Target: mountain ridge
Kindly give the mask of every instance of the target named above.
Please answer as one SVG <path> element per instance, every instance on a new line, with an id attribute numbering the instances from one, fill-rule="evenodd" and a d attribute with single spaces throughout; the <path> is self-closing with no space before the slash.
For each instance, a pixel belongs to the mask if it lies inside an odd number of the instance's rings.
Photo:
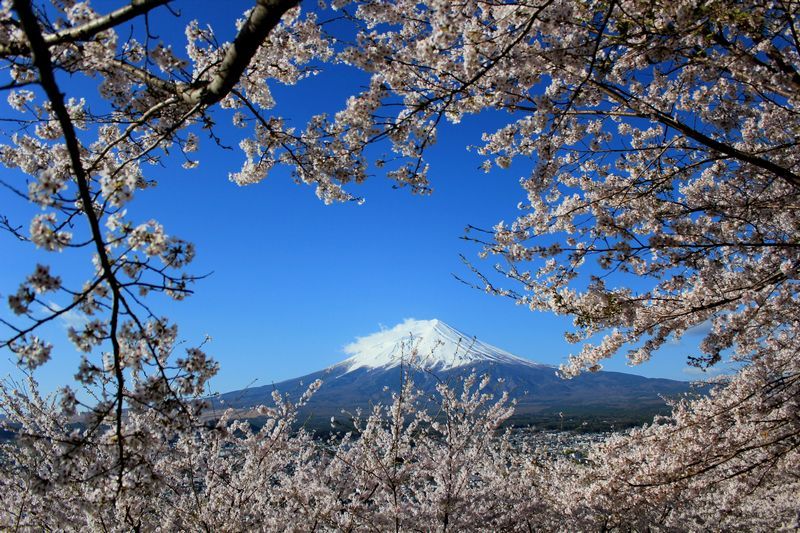
<path id="1" fill-rule="evenodd" d="M 584 420 L 591 417 L 615 420 L 634 420 L 636 424 L 651 420 L 653 415 L 670 412 L 664 398 L 672 398 L 689 392 L 689 383 L 661 378 L 648 378 L 627 373 L 602 371 L 565 379 L 558 376 L 555 367 L 520 357 L 469 336 L 439 320 L 428 320 L 407 320 L 396 326 L 359 338 L 344 348 L 349 357 L 322 370 L 282 382 L 225 393 L 210 399 L 213 407 L 238 409 L 245 415 L 259 404 L 272 404 L 271 395 L 275 389 L 292 400 L 298 399 L 312 382 L 320 379 L 323 384 L 301 411 L 301 418 L 319 427 L 344 413 L 369 410 L 376 404 L 391 402 L 391 392 L 399 390 L 403 379 L 413 379 L 416 387 L 424 391 L 427 397 L 435 397 L 435 386 L 443 382 L 457 388 L 469 374 L 488 375 L 492 378 L 486 391 L 498 397 L 505 391 L 517 403 L 513 419 L 527 423 L 573 414 Z"/>

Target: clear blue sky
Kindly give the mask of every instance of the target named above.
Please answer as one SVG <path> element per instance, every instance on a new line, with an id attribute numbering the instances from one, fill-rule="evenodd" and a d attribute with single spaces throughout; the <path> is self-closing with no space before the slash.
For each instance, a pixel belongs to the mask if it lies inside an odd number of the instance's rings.
<path id="1" fill-rule="evenodd" d="M 461 252 L 487 271 L 493 263 L 477 259 L 478 246 L 459 240 L 468 224 L 485 227 L 514 219 L 517 203 L 525 198 L 517 181 L 527 170 L 519 164 L 505 171 L 485 174 L 478 167 L 483 160 L 464 146 L 479 143 L 481 129 L 501 124 L 505 115 L 470 117 L 460 125 L 443 127 L 438 144 L 428 153 L 434 194 L 427 197 L 413 196 L 408 190 L 393 190 L 390 181 L 378 175 L 349 192 L 365 197 L 366 203 L 324 206 L 309 187 L 294 184 L 282 168 L 260 184 L 241 188 L 228 180 L 228 173 L 237 170 L 244 156 L 237 149 L 226 152 L 202 137 L 199 168 L 187 173 L 176 159 L 148 175 L 160 181 L 158 187 L 140 193 L 128 210 L 139 223 L 155 217 L 170 233 L 195 242 L 198 253 L 192 272 L 213 274 L 196 285 L 197 294 L 181 303 L 160 305 L 158 311 L 178 321 L 181 338 L 192 344 L 211 334 L 210 352 L 222 365 L 213 385 L 218 392 L 241 388 L 253 382 L 264 384 L 294 377 L 331 365 L 344 357 L 342 347 L 354 339 L 409 318 L 439 318 L 459 329 L 516 354 L 546 363 L 559 364 L 575 347 L 562 341 L 570 320 L 521 309 L 510 300 L 489 296 L 457 282 L 451 274 L 470 275 L 458 259 Z M 292 88 L 273 87 L 280 108 L 299 125 L 310 112 L 336 111 L 359 81 L 339 67 Z M 1 232 L 0 291 L 3 302 L 38 260 L 50 260 L 59 275 L 79 279 L 88 267 L 80 257 L 37 253 Z M 67 342 L 63 322 L 47 329 L 56 346 L 54 359 L 36 372 L 46 391 L 66 382 L 77 368 L 78 356 Z M 656 361 L 630 369 L 621 357 L 606 363 L 605 368 L 686 380 L 685 354 L 694 337 L 680 345 L 670 345 Z M 219 2 L 179 2 L 176 6 L 189 18 L 211 21 L 223 38 L 228 38 L 240 8 L 217 9 Z M 0 190 L 0 212 L 27 225 L 31 207 Z M 178 22 L 162 13 L 151 21 L 151 32 L 182 37 Z M 219 132 L 234 147 L 241 132 L 229 127 L 229 118 L 219 113 Z M 92 102 L 92 89 L 61 80 L 67 96 L 84 96 Z M 0 375 L 17 375 L 8 351 L 0 357 Z M 4 303 L 0 316 L 10 316 Z M 7 180 L 15 175 L 4 169 Z"/>

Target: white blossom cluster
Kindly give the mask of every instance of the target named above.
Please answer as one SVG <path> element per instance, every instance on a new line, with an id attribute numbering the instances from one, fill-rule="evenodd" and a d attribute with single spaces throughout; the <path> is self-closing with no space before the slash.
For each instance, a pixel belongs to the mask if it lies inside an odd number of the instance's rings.
<path id="1" fill-rule="evenodd" d="M 191 426 L 178 425 L 152 409 L 132 408 L 122 421 L 127 443 L 124 468 L 120 468 L 115 431 L 109 427 L 97 435 L 73 426 L 76 400 L 71 390 L 63 391 L 58 407 L 40 396 L 31 382 L 28 391 L 4 389 L 1 406 L 18 425 L 17 443 L 2 447 L 4 460 L 0 465 L 0 526 L 28 530 L 50 529 L 235 530 L 405 531 L 424 530 L 493 531 L 654 529 L 659 531 L 737 529 L 763 532 L 796 527 L 797 478 L 792 471 L 765 464 L 743 475 L 733 475 L 748 459 L 725 454 L 731 437 L 751 445 L 748 452 L 765 460 L 766 431 L 754 425 L 752 434 L 731 435 L 716 418 L 741 416 L 751 407 L 740 403 L 737 390 L 717 391 L 725 397 L 678 405 L 672 419 L 594 444 L 587 462 L 512 443 L 511 433 L 497 431 L 513 410 L 506 398 L 494 399 L 484 391 L 490 379 L 472 375 L 456 390 L 442 384 L 434 401 L 419 392 L 407 377 L 388 406 L 376 406 L 368 413 L 334 419 L 343 431 L 323 441 L 298 428 L 298 411 L 321 385 L 315 381 L 295 405 L 274 391 L 274 407 L 261 406 L 252 413 L 260 419 L 258 430 L 233 410 L 191 417 Z M 712 448 L 722 466 L 718 472 L 696 459 Z M 783 448 L 784 455 L 768 460 L 796 464 L 797 453 Z M 725 416 L 717 411 L 721 400 L 734 402 Z"/>

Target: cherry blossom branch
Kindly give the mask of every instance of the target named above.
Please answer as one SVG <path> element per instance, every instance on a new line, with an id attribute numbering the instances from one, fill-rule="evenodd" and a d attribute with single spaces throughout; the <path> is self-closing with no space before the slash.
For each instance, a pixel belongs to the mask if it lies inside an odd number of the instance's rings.
<path id="1" fill-rule="evenodd" d="M 43 36 L 44 44 L 48 47 L 61 44 L 89 40 L 101 32 L 145 14 L 155 8 L 165 4 L 173 0 L 131 0 L 131 3 L 103 16 L 97 17 L 86 23 L 81 25 Z M 0 57 L 12 55 L 23 55 L 31 52 L 30 44 L 25 43 L 11 43 L 4 45 L 0 45 Z"/>
<path id="2" fill-rule="evenodd" d="M 716 140 L 681 122 L 674 117 L 667 114 L 648 104 L 640 104 L 635 96 L 624 93 L 620 88 L 595 80 L 591 80 L 592 84 L 618 102 L 638 113 L 640 117 L 653 119 L 680 132 L 690 138 L 708 147 L 741 161 L 763 169 L 785 180 L 796 188 L 800 188 L 800 176 L 790 170 L 771 161 L 737 149 L 730 145 Z"/>
<path id="3" fill-rule="evenodd" d="M 100 227 L 97 215 L 94 210 L 88 179 L 81 161 L 80 146 L 72 121 L 64 103 L 64 97 L 59 88 L 54 76 L 50 55 L 29 0 L 14 0 L 13 4 L 30 44 L 33 57 L 33 62 L 39 72 L 40 82 L 48 97 L 62 129 L 83 207 L 97 251 L 103 273 L 103 278 L 108 284 L 113 294 L 112 309 L 109 328 L 109 336 L 112 346 L 117 384 L 116 401 L 116 418 L 117 446 L 119 457 L 118 492 L 122 487 L 122 479 L 125 469 L 124 442 L 122 431 L 122 422 L 125 379 L 120 356 L 120 348 L 117 332 L 121 294 L 119 284 L 115 276 Z"/>
<path id="4" fill-rule="evenodd" d="M 226 51 L 223 59 L 211 80 L 203 83 L 198 87 L 193 87 L 182 93 L 182 97 L 190 104 L 201 103 L 207 106 L 218 102 L 224 98 L 236 84 L 251 61 L 256 52 L 272 29 L 278 24 L 285 13 L 299 4 L 299 0 L 256 0 L 256 4 L 231 45 Z"/>

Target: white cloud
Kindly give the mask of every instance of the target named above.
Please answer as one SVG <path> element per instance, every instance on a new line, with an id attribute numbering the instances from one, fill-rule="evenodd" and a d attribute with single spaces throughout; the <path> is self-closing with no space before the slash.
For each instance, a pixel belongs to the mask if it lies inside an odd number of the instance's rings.
<path id="1" fill-rule="evenodd" d="M 86 325 L 90 320 L 90 318 L 84 314 L 74 309 L 72 309 L 63 313 L 58 317 L 60 321 L 65 329 L 71 328 L 79 329 Z M 60 311 L 64 308 L 63 307 L 53 302 L 48 302 L 49 308 L 42 306 L 43 311 L 47 312 Z"/>
<path id="2" fill-rule="evenodd" d="M 349 355 L 354 355 L 367 350 L 377 345 L 381 344 L 390 340 L 394 341 L 399 336 L 408 335 L 421 322 L 413 318 L 407 318 L 402 322 L 388 329 L 384 324 L 379 324 L 379 331 L 373 333 L 362 337 L 356 337 L 356 340 L 344 346 L 343 351 Z"/>
<path id="3" fill-rule="evenodd" d="M 722 373 L 722 369 L 716 367 L 712 367 L 707 369 L 691 366 L 687 366 L 682 369 L 682 373 L 690 376 L 697 377 L 710 377 L 718 375 Z"/>
<path id="4" fill-rule="evenodd" d="M 698 336 L 704 336 L 708 334 L 711 330 L 712 324 L 711 320 L 707 320 L 703 322 L 686 330 L 685 335 Z"/>
<path id="5" fill-rule="evenodd" d="M 741 364 L 729 359 L 722 361 L 714 366 L 705 369 L 692 366 L 686 366 L 681 371 L 685 374 L 699 379 L 716 377 L 721 375 L 732 374 L 736 373 Z"/>

